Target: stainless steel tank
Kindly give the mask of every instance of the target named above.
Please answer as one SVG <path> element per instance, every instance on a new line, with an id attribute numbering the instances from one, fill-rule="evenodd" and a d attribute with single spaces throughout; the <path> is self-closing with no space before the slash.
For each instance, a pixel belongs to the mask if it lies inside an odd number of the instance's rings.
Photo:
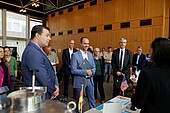
<path id="1" fill-rule="evenodd" d="M 65 103 L 60 102 L 56 100 L 44 100 L 45 98 L 45 93 L 47 89 L 44 87 L 36 87 L 35 85 L 34 89 L 34 93 L 32 89 L 32 87 L 23 87 L 19 89 L 21 90 L 15 91 L 11 93 L 7 96 L 10 103 L 10 106 L 7 106 L 7 108 L 0 110 L 0 113 L 75 113 L 76 103 L 72 101 L 73 102 L 69 102 L 67 106 L 66 105 Z"/>
<path id="2" fill-rule="evenodd" d="M 34 111 L 40 108 L 40 103 L 42 103 L 43 102 L 45 98 L 45 94 L 47 90 L 47 88 L 45 87 L 36 87 L 35 85 L 34 90 L 34 92 L 32 87 L 21 87 L 20 90 L 16 91 L 13 92 L 8 95 L 7 98 L 9 99 L 10 103 L 10 104 L 12 107 L 14 111 L 19 112 L 24 112 L 28 111 L 26 112 Z"/>

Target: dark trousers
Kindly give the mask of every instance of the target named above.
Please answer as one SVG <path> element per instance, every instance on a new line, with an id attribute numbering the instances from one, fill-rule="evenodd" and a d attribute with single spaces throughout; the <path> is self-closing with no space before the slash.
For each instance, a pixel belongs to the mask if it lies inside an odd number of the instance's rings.
<path id="1" fill-rule="evenodd" d="M 14 91 L 15 89 L 14 90 L 14 85 L 16 77 L 15 76 L 11 76 L 10 79 L 10 92 Z"/>
<path id="2" fill-rule="evenodd" d="M 104 100 L 105 100 L 105 95 L 103 85 L 103 79 L 102 75 L 94 75 L 93 79 L 94 81 L 94 96 L 96 100 L 97 98 L 97 86 L 100 94 L 101 101 Z"/>
<path id="3" fill-rule="evenodd" d="M 72 79 L 72 83 L 73 85 L 74 77 L 71 73 L 71 72 L 70 68 L 69 70 L 64 70 L 64 97 L 68 98 L 68 89 L 70 77 L 70 75 Z M 76 93 L 75 92 L 75 88 L 73 88 L 73 97 L 75 100 Z"/>
<path id="4" fill-rule="evenodd" d="M 124 95 L 123 94 L 123 92 L 121 90 L 120 85 L 121 87 L 122 78 L 114 78 L 113 85 L 113 98 L 119 95 L 120 95 L 124 96 L 128 97 L 127 96 L 128 87 L 124 92 Z"/>

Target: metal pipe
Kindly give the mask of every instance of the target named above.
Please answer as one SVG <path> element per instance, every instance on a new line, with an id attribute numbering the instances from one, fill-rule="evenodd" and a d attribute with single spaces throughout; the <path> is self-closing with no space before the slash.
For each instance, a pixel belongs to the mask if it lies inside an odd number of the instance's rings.
<path id="1" fill-rule="evenodd" d="M 57 8 L 59 9 L 55 9 L 50 11 L 45 12 L 45 14 L 58 10 L 59 10 L 66 7 L 79 3 L 84 1 L 86 0 L 81 0 L 67 5 L 65 5 L 64 6 Z"/>

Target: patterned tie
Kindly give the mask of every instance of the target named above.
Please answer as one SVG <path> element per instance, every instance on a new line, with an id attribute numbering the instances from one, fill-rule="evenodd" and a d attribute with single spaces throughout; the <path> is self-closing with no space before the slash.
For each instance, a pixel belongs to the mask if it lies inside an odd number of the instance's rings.
<path id="1" fill-rule="evenodd" d="M 123 56 L 123 50 L 121 50 L 120 55 L 119 64 L 119 68 L 121 71 L 123 67 L 122 66 L 122 62 L 123 58 L 122 60 Z"/>

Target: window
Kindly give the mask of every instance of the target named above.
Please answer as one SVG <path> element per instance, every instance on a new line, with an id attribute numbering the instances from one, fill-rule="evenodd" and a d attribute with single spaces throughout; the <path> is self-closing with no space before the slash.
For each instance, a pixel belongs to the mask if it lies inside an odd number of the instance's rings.
<path id="1" fill-rule="evenodd" d="M 21 60 L 22 54 L 26 46 L 26 41 L 18 40 L 7 40 L 6 45 L 10 47 L 17 47 L 17 51 L 18 55 L 17 56 L 17 60 Z"/>
<path id="2" fill-rule="evenodd" d="M 14 13 L 7 11 L 7 22 L 6 20 L 7 24 L 6 22 L 7 26 L 7 30 L 6 33 L 7 31 L 7 36 L 10 37 L 25 38 L 26 38 L 26 16 L 19 14 Z"/>
<path id="3" fill-rule="evenodd" d="M 2 39 L 0 39 L 0 45 L 2 45 Z"/>
<path id="4" fill-rule="evenodd" d="M 31 37 L 31 32 L 32 28 L 36 25 L 42 25 L 42 20 L 34 19 L 35 18 L 30 18 L 30 36 L 28 37 Z"/>
<path id="5" fill-rule="evenodd" d="M 0 36 L 2 36 L 2 10 L 0 10 Z"/>
<path id="6" fill-rule="evenodd" d="M 108 24 L 110 25 L 104 25 L 104 30 L 112 30 L 112 24 Z"/>

